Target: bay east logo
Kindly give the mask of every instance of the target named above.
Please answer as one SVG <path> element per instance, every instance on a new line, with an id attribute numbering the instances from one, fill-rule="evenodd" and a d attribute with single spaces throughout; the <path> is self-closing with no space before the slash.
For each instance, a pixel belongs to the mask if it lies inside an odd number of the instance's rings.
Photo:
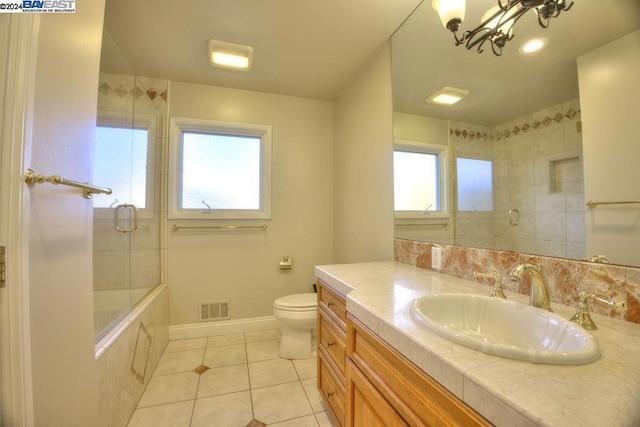
<path id="1" fill-rule="evenodd" d="M 51 13 L 56 13 L 75 12 L 75 0 L 22 0 L 22 12 Z"/>

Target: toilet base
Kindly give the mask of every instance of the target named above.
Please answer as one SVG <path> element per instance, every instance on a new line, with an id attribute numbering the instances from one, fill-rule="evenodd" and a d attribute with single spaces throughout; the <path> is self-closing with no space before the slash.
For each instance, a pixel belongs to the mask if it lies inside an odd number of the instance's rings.
<path id="1" fill-rule="evenodd" d="M 307 329 L 289 328 L 285 327 L 282 332 L 279 347 L 279 357 L 287 359 L 307 359 L 316 356 L 316 349 L 317 345 L 316 340 L 316 336 L 311 329 Z"/>

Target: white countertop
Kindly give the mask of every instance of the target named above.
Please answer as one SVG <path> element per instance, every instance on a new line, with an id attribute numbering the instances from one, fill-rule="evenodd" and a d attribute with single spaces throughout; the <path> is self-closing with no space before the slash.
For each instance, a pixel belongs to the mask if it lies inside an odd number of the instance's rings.
<path id="1" fill-rule="evenodd" d="M 599 329 L 590 332 L 598 341 L 602 355 L 600 359 L 590 364 L 575 366 L 542 365 L 494 356 L 453 343 L 427 330 L 412 319 L 409 313 L 409 305 L 416 297 L 439 292 L 462 292 L 489 295 L 493 287 L 396 262 L 370 263 L 316 266 L 316 276 L 337 291 L 347 296 L 347 310 L 384 340 L 436 380 L 490 421 L 499 426 L 578 426 L 582 427 L 595 426 L 640 426 L 640 325 L 592 313 L 592 317 Z M 575 308 L 551 303 L 554 312 L 567 319 L 574 314 Z M 529 304 L 528 296 L 504 291 L 509 299 Z"/>

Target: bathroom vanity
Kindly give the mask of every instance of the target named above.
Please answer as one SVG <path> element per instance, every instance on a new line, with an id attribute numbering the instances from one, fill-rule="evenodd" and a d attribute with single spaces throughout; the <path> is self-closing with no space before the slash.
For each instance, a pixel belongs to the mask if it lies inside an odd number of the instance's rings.
<path id="1" fill-rule="evenodd" d="M 411 318 L 409 306 L 417 297 L 437 293 L 466 293 L 489 295 L 492 287 L 396 262 L 316 266 L 318 282 L 318 387 L 329 411 L 340 426 L 444 425 L 553 426 L 638 426 L 640 420 L 640 325 L 593 314 L 598 329 L 590 332 L 598 342 L 602 356 L 593 363 L 573 366 L 538 364 L 491 355 L 453 343 L 429 331 Z M 575 308 L 552 304 L 554 312 L 567 319 L 573 315 Z M 528 296 L 507 292 L 507 298 L 527 304 Z"/>

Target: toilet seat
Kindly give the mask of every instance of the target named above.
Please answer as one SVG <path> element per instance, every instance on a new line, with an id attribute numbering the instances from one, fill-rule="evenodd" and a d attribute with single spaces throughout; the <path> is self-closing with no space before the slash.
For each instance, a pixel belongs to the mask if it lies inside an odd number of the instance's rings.
<path id="1" fill-rule="evenodd" d="M 313 293 L 304 293 L 300 294 L 294 294 L 281 297 L 275 300 L 273 305 L 274 309 L 286 311 L 295 311 L 299 312 L 310 311 L 315 311 L 317 308 L 317 294 Z"/>

